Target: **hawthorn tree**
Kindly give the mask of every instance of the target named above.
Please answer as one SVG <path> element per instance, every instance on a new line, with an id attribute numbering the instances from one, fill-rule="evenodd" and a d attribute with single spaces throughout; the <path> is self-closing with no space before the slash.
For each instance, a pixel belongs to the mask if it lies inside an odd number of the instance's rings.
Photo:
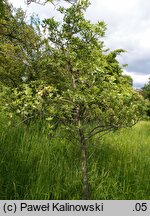
<path id="1" fill-rule="evenodd" d="M 87 171 L 86 151 L 88 143 L 92 137 L 99 133 L 102 135 L 113 130 L 134 125 L 140 118 L 142 111 L 142 97 L 133 90 L 131 85 L 123 74 L 123 71 L 116 58 L 123 50 L 117 50 L 109 52 L 105 48 L 101 39 L 105 35 L 106 26 L 104 22 L 99 22 L 93 25 L 89 20 L 85 20 L 84 13 L 89 5 L 89 0 L 82 0 L 68 8 L 59 7 L 58 11 L 63 15 L 63 22 L 57 22 L 52 18 L 44 20 L 43 27 L 48 35 L 48 45 L 47 50 L 52 54 L 45 59 L 47 66 L 52 68 L 51 77 L 51 84 L 55 86 L 58 91 L 55 100 L 51 100 L 50 118 L 52 126 L 60 125 L 64 130 L 68 130 L 76 139 L 81 145 L 82 163 L 83 189 L 83 199 L 90 199 L 89 185 Z"/>

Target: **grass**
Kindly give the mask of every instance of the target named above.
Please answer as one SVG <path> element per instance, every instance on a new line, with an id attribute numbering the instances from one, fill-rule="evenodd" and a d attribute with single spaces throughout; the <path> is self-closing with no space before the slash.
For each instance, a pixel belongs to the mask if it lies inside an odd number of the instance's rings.
<path id="1" fill-rule="evenodd" d="M 63 136 L 59 130 L 55 135 L 54 138 L 50 138 L 45 127 L 38 123 L 33 124 L 29 127 L 22 125 L 18 125 L 17 127 L 7 126 L 3 123 L 0 130 L 1 135 L 0 138 L 0 199 L 66 199 L 81 199 L 82 195 L 81 153 L 79 144 L 74 144 Z M 91 191 L 91 199 L 150 199 L 150 182 L 149 178 L 150 174 L 150 137 L 149 133 L 150 129 L 150 122 L 144 121 L 139 123 L 132 128 L 123 129 L 114 133 L 110 133 L 100 140 L 98 135 L 93 139 L 91 139 L 88 145 L 88 173 Z"/>
<path id="2" fill-rule="evenodd" d="M 102 143 L 100 146 L 98 137 L 96 138 L 97 142 L 97 148 L 93 157 L 93 167 L 92 171 L 91 176 L 93 180 L 91 183 L 93 189 L 92 198 L 97 199 L 150 199 L 150 183 L 149 179 L 150 173 L 150 137 L 149 133 L 150 129 L 150 122 L 141 122 L 132 128 L 124 129 L 108 135 L 104 138 Z"/>

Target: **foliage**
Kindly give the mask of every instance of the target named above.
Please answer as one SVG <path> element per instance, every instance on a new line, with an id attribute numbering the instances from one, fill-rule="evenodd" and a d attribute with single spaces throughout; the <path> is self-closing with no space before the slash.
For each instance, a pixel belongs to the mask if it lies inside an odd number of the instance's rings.
<path id="1" fill-rule="evenodd" d="M 129 86 L 133 86 L 133 78 L 132 80 L 131 76 L 125 74 L 124 77 L 124 81 L 125 83 L 131 85 Z"/>
<path id="2" fill-rule="evenodd" d="M 147 84 L 146 83 L 142 89 L 144 91 L 142 92 L 144 97 L 149 100 L 150 100 L 150 78 L 149 81 Z"/>
<path id="3" fill-rule="evenodd" d="M 47 3 L 47 2 L 54 3 L 56 1 L 56 2 L 60 0 L 27 0 L 26 1 L 26 2 L 28 5 L 32 3 L 32 2 L 43 5 Z M 77 2 L 77 0 L 63 0 L 69 3 L 73 3 Z"/>
<path id="4" fill-rule="evenodd" d="M 4 5 L 3 0 L 1 0 L 0 3 L 0 17 L 1 19 L 4 15 Z"/>
<path id="5" fill-rule="evenodd" d="M 146 111 L 148 116 L 150 116 L 150 78 L 149 81 L 147 84 L 146 83 L 142 89 L 142 94 L 147 101 L 147 110 Z"/>
<path id="6" fill-rule="evenodd" d="M 120 128 L 126 126 L 130 126 L 138 121 L 142 110 L 142 102 L 140 106 L 137 100 L 141 100 L 140 96 L 132 90 L 131 84 L 129 85 L 127 77 L 122 74 L 122 70 L 116 58 L 123 50 L 116 50 L 111 52 L 105 51 L 103 41 L 100 40 L 105 35 L 106 26 L 104 22 L 98 22 L 97 24 L 93 24 L 84 18 L 84 12 L 89 5 L 89 1 L 82 1 L 66 9 L 60 6 L 58 10 L 63 16 L 63 22 L 59 23 L 52 18 L 44 20 L 43 27 L 48 36 L 42 43 L 45 43 L 44 48 L 41 52 L 42 57 L 39 65 L 36 60 L 36 51 L 34 51 L 34 47 L 30 49 L 32 44 L 32 40 L 26 45 L 33 56 L 33 60 L 29 54 L 28 64 L 32 60 L 32 67 L 34 64 L 38 71 L 34 78 L 26 74 L 24 75 L 28 80 L 26 84 L 22 84 L 18 87 L 17 92 L 13 97 L 13 105 L 17 100 L 16 108 L 18 104 L 18 98 L 19 96 L 22 111 L 26 113 L 27 106 L 24 109 L 22 105 L 30 103 L 30 107 L 31 117 L 35 110 L 35 100 L 36 96 L 26 92 L 26 88 L 33 88 L 31 80 L 40 80 L 43 78 L 48 83 L 56 88 L 58 93 L 56 98 L 51 103 L 51 109 L 49 109 L 49 113 L 51 121 L 54 125 L 59 123 L 72 132 L 72 131 L 76 131 L 80 139 L 79 131 L 83 130 L 86 135 L 86 139 L 92 137 L 95 133 Z M 95 128 L 91 131 L 89 131 L 87 126 L 89 122 L 95 122 Z M 16 75 L 23 78 L 23 74 L 21 76 L 17 71 Z M 5 64 L 7 66 L 12 70 L 12 66 Z M 24 27 L 28 29 L 28 27 L 24 23 Z M 14 48 L 16 48 L 16 44 L 13 43 Z M 13 78 L 17 76 L 12 74 Z M 31 31 L 29 36 L 32 37 Z M 28 66 L 27 72 L 30 71 Z M 42 103 L 38 105 L 42 107 Z M 37 87 L 37 92 L 40 91 Z M 45 104 L 48 102 L 45 99 Z M 17 113 L 22 112 L 17 110 Z M 19 37 L 21 37 L 19 32 Z M 43 88 L 45 88 L 43 83 Z M 33 103 L 31 102 L 33 98 Z"/>
<path id="7" fill-rule="evenodd" d="M 89 1 L 81 1 L 81 2 L 67 9 L 61 7 L 58 9 L 64 16 L 62 23 L 59 23 L 52 18 L 45 20 L 44 23 L 45 31 L 48 31 L 48 39 L 51 45 L 49 48 L 51 56 L 47 58 L 48 63 L 52 65 L 54 73 L 52 79 L 52 83 L 56 85 L 60 92 L 61 100 L 56 100 L 55 109 L 56 118 L 61 120 L 62 124 L 74 131 L 78 132 L 82 130 L 86 135 L 87 139 L 99 131 L 114 129 L 126 126 L 130 126 L 138 121 L 142 110 L 142 102 L 140 106 L 139 100 L 142 101 L 142 97 L 133 91 L 132 87 L 125 80 L 125 78 L 122 74 L 122 70 L 116 58 L 116 56 L 124 50 L 117 50 L 110 52 L 104 52 L 104 46 L 101 40 L 105 33 L 106 27 L 104 22 L 98 22 L 97 24 L 93 24 L 84 18 L 84 12 L 89 5 Z M 97 126 L 91 131 L 89 131 L 87 126 L 89 122 L 95 122 Z M 57 60 L 56 65 L 54 62 L 57 55 Z"/>
<path id="8" fill-rule="evenodd" d="M 8 88 L 5 89 L 4 94 L 4 102 L 6 103 L 4 107 L 4 111 L 6 111 L 12 119 L 16 116 L 13 115 L 18 115 L 22 120 L 23 122 L 27 123 L 35 121 L 35 119 L 46 117 L 46 115 L 49 109 L 50 103 L 50 102 L 55 96 L 57 94 L 54 88 L 54 87 L 45 84 L 44 81 L 33 81 L 28 84 L 25 83 L 21 85 L 17 88 L 13 88 L 15 89 L 11 90 Z"/>
<path id="9" fill-rule="evenodd" d="M 37 23 L 37 18 L 32 17 L 32 21 L 28 25 L 26 21 L 26 15 L 21 8 L 16 10 L 5 0 L 4 3 L 4 16 L 0 20 L 0 50 L 0 80 L 3 85 L 13 88 L 21 84 L 25 78 L 29 82 L 37 79 L 38 73 L 40 66 L 40 60 L 42 53 L 42 44 L 39 29 Z"/>

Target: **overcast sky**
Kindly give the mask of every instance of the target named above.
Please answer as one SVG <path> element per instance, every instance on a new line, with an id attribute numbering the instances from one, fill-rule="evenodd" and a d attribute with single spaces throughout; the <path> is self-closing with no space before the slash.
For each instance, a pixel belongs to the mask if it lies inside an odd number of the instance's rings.
<path id="1" fill-rule="evenodd" d="M 134 87 L 138 88 L 142 87 L 145 83 L 147 83 L 150 76 L 150 0 L 91 0 L 91 4 L 86 13 L 86 17 L 93 22 L 100 21 L 104 20 L 107 25 L 107 29 L 105 39 L 105 45 L 112 50 L 121 48 L 126 50 L 127 52 L 121 56 L 120 55 L 119 61 L 123 64 L 128 64 L 128 67 L 124 71 L 132 77 L 134 81 Z M 24 2 L 24 0 L 8 0 L 16 7 L 22 7 L 27 13 L 29 16 L 33 13 L 38 14 L 42 20 L 43 19 L 52 16 L 59 18 L 59 16 L 55 9 L 53 5 L 49 3 L 44 6 L 39 5 L 34 3 L 28 6 Z"/>

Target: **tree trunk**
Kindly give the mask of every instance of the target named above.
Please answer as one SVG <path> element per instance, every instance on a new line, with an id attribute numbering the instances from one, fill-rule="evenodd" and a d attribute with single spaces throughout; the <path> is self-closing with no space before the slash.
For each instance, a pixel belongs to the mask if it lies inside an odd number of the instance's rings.
<path id="1" fill-rule="evenodd" d="M 80 138 L 82 153 L 82 171 L 83 187 L 83 197 L 81 197 L 85 200 L 88 200 L 90 196 L 89 193 L 89 186 L 87 174 L 87 168 L 86 153 L 86 141 L 83 133 L 80 129 Z"/>

